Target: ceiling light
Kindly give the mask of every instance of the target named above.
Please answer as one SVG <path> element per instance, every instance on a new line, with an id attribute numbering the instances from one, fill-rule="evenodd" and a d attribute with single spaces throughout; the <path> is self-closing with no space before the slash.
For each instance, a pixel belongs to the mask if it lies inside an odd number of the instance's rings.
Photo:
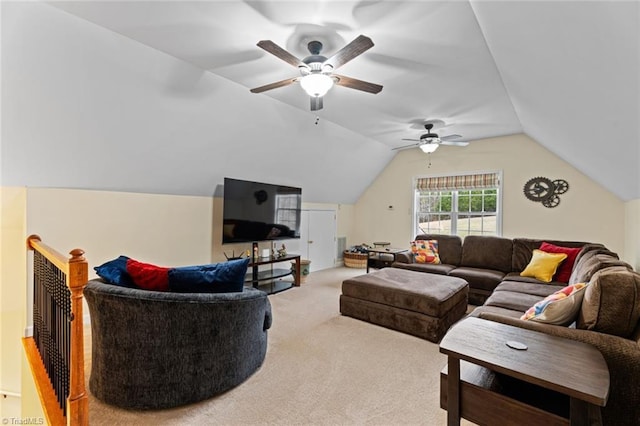
<path id="1" fill-rule="evenodd" d="M 333 86 L 334 82 L 332 78 L 325 74 L 317 73 L 313 73 L 305 76 L 299 81 L 301 86 L 309 96 L 316 97 L 321 97 L 325 95 L 332 86 Z"/>
<path id="2" fill-rule="evenodd" d="M 425 153 L 432 153 L 436 151 L 439 145 L 436 143 L 430 143 L 432 142 L 428 143 L 422 144 L 418 147 Z"/>

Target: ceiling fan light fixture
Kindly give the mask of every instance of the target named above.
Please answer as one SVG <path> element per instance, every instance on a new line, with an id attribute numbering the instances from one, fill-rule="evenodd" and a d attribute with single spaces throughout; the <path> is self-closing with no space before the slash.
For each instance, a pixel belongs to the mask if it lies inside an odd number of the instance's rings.
<path id="1" fill-rule="evenodd" d="M 438 148 L 439 145 L 436 143 L 424 143 L 426 144 L 422 144 L 418 147 L 425 153 L 431 153 L 435 152 Z"/>
<path id="2" fill-rule="evenodd" d="M 321 97 L 325 95 L 331 88 L 334 84 L 334 80 L 329 76 L 325 74 L 319 73 L 311 73 L 301 78 L 300 83 L 301 86 L 309 96 L 316 97 Z"/>

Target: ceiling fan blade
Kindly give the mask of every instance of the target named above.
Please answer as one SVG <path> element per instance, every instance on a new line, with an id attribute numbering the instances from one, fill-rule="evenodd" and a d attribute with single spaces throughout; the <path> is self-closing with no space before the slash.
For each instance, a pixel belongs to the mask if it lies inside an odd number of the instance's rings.
<path id="1" fill-rule="evenodd" d="M 456 139 L 462 137 L 461 135 L 453 134 L 451 135 L 444 136 L 440 138 L 443 141 L 448 141 L 454 139 Z"/>
<path id="2" fill-rule="evenodd" d="M 311 107 L 311 111 L 315 111 L 319 110 L 323 108 L 323 99 L 322 95 L 317 97 L 313 96 L 311 98 L 310 96 Z"/>
<path id="3" fill-rule="evenodd" d="M 401 150 L 409 148 L 416 147 L 422 144 L 420 143 L 416 143 L 414 144 L 409 145 L 393 148 L 391 149 L 394 150 Z M 404 139 L 402 140 L 406 140 L 408 139 Z"/>
<path id="4" fill-rule="evenodd" d="M 459 146 L 463 147 L 468 145 L 469 144 L 468 142 L 458 141 L 441 141 L 440 144 L 442 145 L 455 146 Z"/>
<path id="5" fill-rule="evenodd" d="M 295 83 L 298 79 L 298 77 L 294 78 L 291 78 L 272 83 L 259 87 L 251 89 L 249 90 L 253 93 L 262 93 L 262 92 L 282 87 Z"/>
<path id="6" fill-rule="evenodd" d="M 360 35 L 329 58 L 323 63 L 331 65 L 335 69 L 343 65 L 364 52 L 374 46 L 374 44 L 371 39 L 363 35 Z"/>
<path id="7" fill-rule="evenodd" d="M 261 48 L 295 67 L 306 66 L 302 61 L 293 55 L 270 40 L 261 40 L 256 44 Z"/>
<path id="8" fill-rule="evenodd" d="M 414 139 L 404 138 L 401 140 L 408 141 L 422 142 L 422 141 L 418 139 Z"/>
<path id="9" fill-rule="evenodd" d="M 353 78 L 335 74 L 331 74 L 338 79 L 335 84 L 345 87 L 362 91 L 374 94 L 378 93 L 382 90 L 383 86 Z"/>

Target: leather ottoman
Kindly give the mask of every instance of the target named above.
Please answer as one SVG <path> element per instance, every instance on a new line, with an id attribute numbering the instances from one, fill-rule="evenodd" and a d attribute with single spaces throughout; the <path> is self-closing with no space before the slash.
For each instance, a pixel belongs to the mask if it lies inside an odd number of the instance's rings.
<path id="1" fill-rule="evenodd" d="M 340 297 L 340 310 L 342 314 L 426 339 L 433 342 L 439 342 L 451 325 L 463 317 L 467 309 L 468 297 L 468 284 L 464 279 L 396 268 L 385 268 L 374 272 L 345 280 L 342 284 L 342 293 Z"/>

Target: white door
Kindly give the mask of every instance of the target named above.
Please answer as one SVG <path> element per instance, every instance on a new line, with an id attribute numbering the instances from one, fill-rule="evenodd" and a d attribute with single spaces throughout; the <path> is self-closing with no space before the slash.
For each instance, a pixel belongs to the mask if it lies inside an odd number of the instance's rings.
<path id="1" fill-rule="evenodd" d="M 311 261 L 310 270 L 315 271 L 334 267 L 336 259 L 336 246 L 337 242 L 336 235 L 336 212 L 332 210 L 303 210 L 302 213 L 300 237 L 300 250 L 302 257 Z"/>

